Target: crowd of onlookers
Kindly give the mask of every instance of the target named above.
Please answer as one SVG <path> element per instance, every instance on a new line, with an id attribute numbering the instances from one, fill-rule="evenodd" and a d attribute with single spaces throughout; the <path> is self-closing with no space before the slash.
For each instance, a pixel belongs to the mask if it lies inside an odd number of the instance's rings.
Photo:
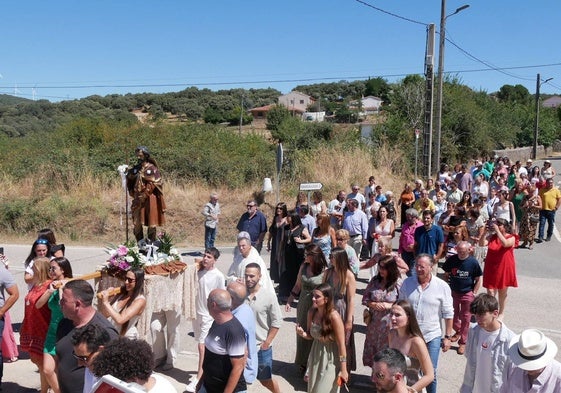
<path id="1" fill-rule="evenodd" d="M 270 226 L 254 201 L 250 201 L 236 228 L 247 234 L 257 256 L 265 242 L 270 253 L 270 277 L 277 286 L 278 301 L 289 311 L 297 299 L 297 330 L 295 362 L 308 382 L 308 392 L 329 391 L 339 379 L 345 381 L 356 368 L 357 352 L 354 343 L 353 311 L 356 292 L 356 278 L 360 269 L 368 269 L 371 279 L 362 297 L 366 335 L 362 356 L 363 364 L 373 368 L 372 381 L 382 390 L 375 366 L 376 353 L 388 348 L 398 349 L 407 359 L 406 380 L 412 391 L 436 392 L 439 353 L 457 345 L 457 353 L 469 357 L 462 391 L 498 391 L 504 375 L 508 391 L 515 391 L 510 364 L 521 365 L 507 355 L 509 345 L 525 346 L 521 338 L 518 344 L 509 342 L 513 335 L 503 323 L 509 287 L 517 287 L 514 248 L 532 249 L 535 243 L 552 240 L 555 214 L 561 204 L 561 192 L 554 185 L 555 171 L 547 159 L 541 168 L 529 160 L 523 165 L 503 157 L 474 162 L 472 166 L 458 164 L 452 169 L 443 164 L 437 177 L 406 184 L 397 198 L 391 190 L 384 190 L 372 175 L 364 188 L 353 183 L 349 193 L 341 189 L 332 201 L 324 200 L 322 192 L 299 193 L 294 206 L 278 203 Z M 323 324 L 332 324 L 330 336 L 321 335 L 313 331 Z M 331 342 L 332 346 L 310 347 L 309 341 Z M 533 339 L 545 341 L 541 332 L 527 332 Z M 391 246 L 397 232 L 399 236 L 397 253 Z M 553 376 L 546 384 L 559 384 L 559 376 Z M 531 379 L 547 378 L 534 370 Z M 444 273 L 441 279 L 436 275 L 439 263 Z M 478 328 L 469 327 L 475 318 Z M 504 341 L 501 351 L 497 340 Z M 487 292 L 477 294 L 483 286 Z M 490 351 L 476 349 L 482 345 Z M 331 309 L 339 314 L 331 317 Z"/>
<path id="2" fill-rule="evenodd" d="M 281 392 L 273 373 L 273 343 L 281 326 L 283 309 L 287 312 L 296 306 L 295 364 L 308 386 L 308 392 L 335 392 L 348 386 L 359 361 L 372 369 L 372 380 L 378 392 L 437 392 L 439 354 L 452 348 L 468 358 L 461 392 L 561 391 L 561 365 L 554 360 L 557 348 L 542 332 L 530 328 L 517 336 L 503 324 L 509 287 L 517 287 L 514 248 L 532 249 L 535 243 L 552 240 L 555 214 L 561 204 L 561 191 L 553 184 L 556 174 L 548 160 L 542 167 L 510 161 L 505 157 L 467 165 L 442 166 L 437 177 L 406 184 L 400 194 L 384 189 L 372 175 L 365 187 L 352 183 L 350 191 L 340 190 L 333 200 L 325 200 L 320 190 L 298 193 L 295 204 L 277 203 L 271 223 L 251 199 L 238 222 L 237 245 L 230 268 L 222 273 L 215 265 L 221 254 L 214 245 L 220 214 L 218 194 L 212 193 L 202 212 L 205 218 L 205 250 L 197 271 L 196 318 L 193 323 L 199 358 L 197 372 L 185 387 L 188 392 L 242 392 L 257 381 L 271 392 Z M 168 341 L 156 339 L 151 346 L 139 339 L 137 323 L 146 306 L 143 269 L 127 270 L 122 287 L 101 291 L 94 302 L 95 291 L 87 281 L 73 278 L 72 267 L 51 230 L 40 231 L 25 262 L 25 312 L 20 334 L 20 349 L 28 353 L 39 371 L 42 392 L 90 392 L 103 375 L 109 374 L 151 392 L 176 391 L 166 379 L 153 371 L 155 367 L 174 368 L 179 313 L 162 316 L 168 325 Z M 7 266 L 0 266 L 0 327 L 4 333 L 3 352 L 16 362 L 17 350 L 8 311 L 21 295 Z M 356 347 L 354 311 L 357 300 L 364 306 L 362 316 L 366 328 L 364 348 Z M 371 277 L 360 298 L 357 294 L 357 278 L 361 269 Z M 153 319 L 152 336 L 159 337 L 166 324 Z M 269 267 L 260 255 L 264 248 L 271 254 Z"/>

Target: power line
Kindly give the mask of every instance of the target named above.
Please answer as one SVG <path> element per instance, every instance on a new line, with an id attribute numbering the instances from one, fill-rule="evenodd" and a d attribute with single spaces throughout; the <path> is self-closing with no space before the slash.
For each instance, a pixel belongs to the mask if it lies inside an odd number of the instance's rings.
<path id="1" fill-rule="evenodd" d="M 83 89 L 106 88 L 135 88 L 178 87 L 205 86 L 234 85 L 268 84 L 289 83 L 298 83 L 324 81 L 343 80 L 355 80 L 366 79 L 374 77 L 387 78 L 392 78 L 405 77 L 412 74 L 416 74 L 414 71 L 407 73 L 386 74 L 374 75 L 348 75 L 329 77 L 297 78 L 287 79 L 271 79 L 252 81 L 248 80 L 230 81 L 208 82 L 195 83 L 189 82 L 173 83 L 151 84 L 100 84 L 68 85 L 45 85 L 35 82 L 32 84 L 38 89 Z M 535 64 L 506 67 L 493 66 L 483 61 L 479 61 L 488 68 L 467 69 L 444 71 L 448 74 L 457 74 L 477 72 L 496 71 L 502 72 L 509 70 L 550 67 L 561 66 L 561 62 L 557 63 Z M 13 91 L 13 86 L 0 86 L 0 90 Z M 31 87 L 21 83 L 17 85 L 20 89 Z M 506 75 L 520 79 L 521 77 L 506 73 Z M 454 42 L 450 42 L 455 46 Z"/>
<path id="2" fill-rule="evenodd" d="M 509 68 L 500 68 L 473 55 L 450 39 L 447 36 L 445 39 L 452 45 L 462 52 L 465 55 L 469 58 L 477 62 L 486 66 L 491 70 L 496 71 L 513 78 L 522 80 L 527 81 L 533 81 L 533 78 L 528 78 L 512 74 L 504 71 Z M 429 25 L 426 23 L 415 20 L 393 13 L 372 5 L 361 0 L 355 0 L 355 1 L 368 7 L 396 18 L 404 20 L 412 23 L 424 25 Z M 464 72 L 470 72 L 469 70 Z M 450 73 L 449 71 L 444 73 Z"/>
<path id="3" fill-rule="evenodd" d="M 402 16 L 385 10 L 378 7 L 372 5 L 361 0 L 354 0 L 357 2 L 371 8 L 391 16 L 409 22 L 421 25 L 426 26 L 429 24 L 424 22 L 414 20 L 407 17 Z"/>

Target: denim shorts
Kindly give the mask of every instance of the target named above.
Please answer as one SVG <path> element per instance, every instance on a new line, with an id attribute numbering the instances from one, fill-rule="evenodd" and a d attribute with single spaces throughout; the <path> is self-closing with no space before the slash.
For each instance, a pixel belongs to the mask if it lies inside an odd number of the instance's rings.
<path id="1" fill-rule="evenodd" d="M 266 350 L 258 350 L 258 365 L 257 380 L 268 380 L 272 379 L 272 372 L 273 354 L 272 347 L 268 347 L 270 348 Z"/>

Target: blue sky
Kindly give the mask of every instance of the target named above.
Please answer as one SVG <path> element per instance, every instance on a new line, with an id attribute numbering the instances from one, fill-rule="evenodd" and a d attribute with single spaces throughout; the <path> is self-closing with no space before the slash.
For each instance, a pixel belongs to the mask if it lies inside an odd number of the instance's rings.
<path id="1" fill-rule="evenodd" d="M 439 31 L 441 0 L 363 0 L 368 4 L 405 18 L 395 17 L 354 0 L 219 1 L 163 0 L 150 2 L 121 0 L 23 1 L 3 2 L 0 29 L 0 93 L 13 94 L 17 90 L 19 96 L 56 101 L 93 95 L 178 91 L 190 86 L 214 89 L 274 87 L 284 93 L 301 84 L 382 77 L 393 83 L 406 75 L 423 73 L 427 23 L 434 23 Z M 561 0 L 520 1 L 516 0 L 447 0 L 447 15 L 463 4 L 471 4 L 469 8 L 447 19 L 446 36 L 464 51 L 486 63 L 477 62 L 447 41 L 445 53 L 445 70 L 473 89 L 494 92 L 505 84 L 521 84 L 534 94 L 537 72 L 545 79 L 555 78 L 541 86 L 541 93 L 561 95 L 561 51 L 558 46 L 561 35 Z M 490 70 L 490 65 L 504 71 Z"/>

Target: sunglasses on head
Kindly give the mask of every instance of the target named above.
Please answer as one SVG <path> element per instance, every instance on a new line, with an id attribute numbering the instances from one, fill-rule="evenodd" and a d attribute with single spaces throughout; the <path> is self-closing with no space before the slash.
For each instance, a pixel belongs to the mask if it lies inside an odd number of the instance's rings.
<path id="1" fill-rule="evenodd" d="M 40 244 L 44 245 L 48 244 L 48 240 L 44 239 L 37 239 L 36 242 L 36 244 Z"/>

